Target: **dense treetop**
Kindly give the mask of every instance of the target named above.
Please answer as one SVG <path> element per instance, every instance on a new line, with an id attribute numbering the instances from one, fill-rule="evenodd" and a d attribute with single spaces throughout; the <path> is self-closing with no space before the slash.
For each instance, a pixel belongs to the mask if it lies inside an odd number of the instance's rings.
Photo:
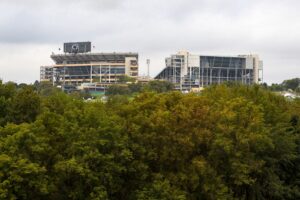
<path id="1" fill-rule="evenodd" d="M 195 200 L 238 199 L 252 200 L 273 199 L 300 199 L 300 100 L 287 101 L 284 97 L 274 94 L 260 86 L 244 86 L 231 84 L 209 87 L 200 94 L 182 94 L 178 92 L 167 92 L 171 86 L 165 85 L 163 91 L 158 82 L 141 91 L 132 86 L 138 91 L 134 98 L 112 92 L 107 101 L 85 102 L 76 95 L 67 95 L 48 85 L 21 86 L 13 83 L 0 84 L 0 199 L 101 199 L 181 200 L 188 199 Z"/>

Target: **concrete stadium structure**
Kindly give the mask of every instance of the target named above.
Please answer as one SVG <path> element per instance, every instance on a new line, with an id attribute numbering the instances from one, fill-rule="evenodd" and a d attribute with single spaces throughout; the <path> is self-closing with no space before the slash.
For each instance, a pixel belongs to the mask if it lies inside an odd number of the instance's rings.
<path id="1" fill-rule="evenodd" d="M 127 53 L 92 53 L 87 47 L 92 46 L 89 44 L 85 46 L 81 42 L 80 44 L 74 43 L 65 43 L 64 47 L 66 48 L 63 54 L 52 54 L 51 57 L 55 64 L 52 66 L 42 66 L 40 69 L 40 81 L 52 81 L 54 85 L 69 86 L 67 85 L 77 86 L 83 83 L 98 83 L 104 85 L 118 82 L 120 76 L 128 75 L 126 76 L 137 78 L 139 69 L 138 62 L 138 54 L 129 52 Z M 80 50 L 81 45 L 84 50 Z"/>
<path id="2" fill-rule="evenodd" d="M 262 82 L 263 72 L 263 62 L 260 60 L 258 55 L 254 55 L 222 56 L 213 56 L 197 55 L 193 55 L 186 51 L 181 51 L 165 59 L 166 67 L 154 78 L 156 79 L 169 81 L 175 84 L 176 89 L 183 90 L 191 90 L 194 88 L 202 88 L 208 85 L 214 84 L 218 84 L 231 81 L 244 83 L 245 84 L 250 84 Z"/>
<path id="3" fill-rule="evenodd" d="M 48 81 L 53 82 L 53 66 L 41 66 L 40 69 L 40 81 Z"/>

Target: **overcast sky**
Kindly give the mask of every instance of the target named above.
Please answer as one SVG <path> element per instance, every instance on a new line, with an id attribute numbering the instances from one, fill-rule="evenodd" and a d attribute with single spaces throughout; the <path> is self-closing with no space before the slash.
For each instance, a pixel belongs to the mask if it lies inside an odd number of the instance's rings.
<path id="1" fill-rule="evenodd" d="M 295 0 L 0 0 L 0 78 L 6 81 L 31 83 L 39 79 L 39 66 L 53 64 L 49 54 L 53 52 L 58 53 L 58 48 L 62 47 L 64 42 L 77 41 L 91 41 L 95 47 L 94 52 L 122 52 L 126 51 L 139 53 L 140 74 L 146 73 L 146 58 L 151 59 L 150 70 L 152 77 L 164 68 L 164 58 L 181 50 L 187 50 L 194 54 L 217 55 L 232 55 L 257 53 L 264 62 L 264 81 L 269 83 L 280 82 L 285 79 L 300 77 L 300 0 Z"/>

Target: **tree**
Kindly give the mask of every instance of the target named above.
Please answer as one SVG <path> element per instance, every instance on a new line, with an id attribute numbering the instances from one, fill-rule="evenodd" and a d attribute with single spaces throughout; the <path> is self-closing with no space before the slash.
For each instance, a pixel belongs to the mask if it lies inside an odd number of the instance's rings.
<path id="1" fill-rule="evenodd" d="M 26 88 L 25 86 L 18 90 L 16 94 L 12 99 L 12 103 L 10 113 L 12 120 L 16 123 L 29 122 L 33 122 L 36 118 L 39 113 L 40 113 L 41 101 L 39 95 L 35 92 L 31 86 L 27 86 Z"/>
<path id="2" fill-rule="evenodd" d="M 120 83 L 125 83 L 129 82 L 133 83 L 136 82 L 136 79 L 132 77 L 130 77 L 126 75 L 121 75 L 123 76 L 119 76 L 119 78 L 118 78 Z"/>
<path id="3" fill-rule="evenodd" d="M 2 126 L 6 124 L 10 119 L 9 111 L 11 110 L 11 100 L 15 94 L 16 92 L 16 84 L 12 82 L 7 82 L 9 83 L 2 84 L 2 81 L 0 81 L 0 126 Z"/>
<path id="4" fill-rule="evenodd" d="M 142 83 L 132 83 L 128 85 L 128 87 L 130 91 L 130 93 L 138 93 L 142 91 L 144 86 L 143 85 Z"/>
<path id="5" fill-rule="evenodd" d="M 295 90 L 300 86 L 300 78 L 296 78 L 292 79 L 283 81 L 282 86 L 283 84 L 283 86 L 286 90 L 290 89 L 294 91 Z"/>
<path id="6" fill-rule="evenodd" d="M 38 82 L 36 81 L 34 84 L 35 90 L 40 94 L 43 96 L 48 96 L 55 93 L 60 91 L 60 89 L 53 86 L 53 85 L 50 81 L 46 81 Z"/>
<path id="7" fill-rule="evenodd" d="M 174 89 L 174 85 L 170 82 L 166 81 L 162 81 L 156 80 L 155 81 L 151 81 L 145 86 L 147 90 L 154 91 L 159 93 L 166 92 L 170 91 Z"/>
<path id="8" fill-rule="evenodd" d="M 9 116 L 12 120 L 6 120 L 0 130 L 0 199 L 122 199 L 126 200 L 141 199 L 203 199 L 207 200 L 222 199 L 289 199 L 299 199 L 300 161 L 300 105 L 299 100 L 288 101 L 283 97 L 275 94 L 258 85 L 246 86 L 237 84 L 215 85 L 205 89 L 201 94 L 183 94 L 177 91 L 164 92 L 152 90 L 142 92 L 130 98 L 126 95 L 111 95 L 106 102 L 85 102 L 81 99 L 61 92 L 54 92 L 47 96 L 39 94 L 30 87 L 24 87 L 16 89 L 7 89 L 5 85 L 0 85 L 0 106 L 10 111 L 8 114 L 0 113 L 5 117 Z M 155 89 L 163 89 L 155 87 L 162 83 L 154 83 Z"/>
<path id="9" fill-rule="evenodd" d="M 129 90 L 127 85 L 111 85 L 111 87 L 110 85 L 106 91 L 106 94 L 109 95 L 126 95 L 130 94 L 130 90 Z"/>

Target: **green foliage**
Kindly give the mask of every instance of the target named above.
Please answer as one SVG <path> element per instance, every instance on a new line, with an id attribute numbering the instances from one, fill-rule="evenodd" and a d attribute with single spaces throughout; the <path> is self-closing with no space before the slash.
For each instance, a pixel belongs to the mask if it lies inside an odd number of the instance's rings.
<path id="1" fill-rule="evenodd" d="M 61 90 L 58 88 L 54 87 L 52 83 L 48 81 L 38 82 L 36 81 L 34 84 L 35 89 L 40 95 L 44 96 L 48 96 L 55 93 L 59 92 Z"/>
<path id="2" fill-rule="evenodd" d="M 275 83 L 271 84 L 271 86 L 269 87 L 271 91 L 284 91 L 284 87 L 280 84 L 273 84 Z"/>
<path id="3" fill-rule="evenodd" d="M 143 200 L 151 200 L 155 199 L 164 200 L 171 200 L 169 199 L 176 200 L 184 200 L 186 199 L 186 195 L 182 192 L 178 191 L 178 189 L 172 187 L 169 181 L 163 180 L 157 180 L 150 184 L 149 184 L 140 191 L 137 192 L 136 199 Z"/>
<path id="4" fill-rule="evenodd" d="M 168 92 L 174 90 L 174 86 L 172 83 L 165 81 L 151 81 L 143 85 L 142 83 L 131 83 L 127 85 L 112 85 L 107 89 L 106 94 L 110 96 L 115 95 L 131 95 L 144 91 L 149 91 L 159 93 Z"/>
<path id="5" fill-rule="evenodd" d="M 11 107 L 12 107 L 10 111 L 12 114 L 11 113 L 12 119 L 12 121 L 16 123 L 29 122 L 33 122 L 36 118 L 40 111 L 40 96 L 34 91 L 32 87 L 28 86 L 27 87 L 23 87 L 17 91 L 16 95 L 12 98 Z"/>
<path id="6" fill-rule="evenodd" d="M 132 83 L 136 81 L 136 79 L 132 77 L 130 77 L 126 75 L 121 75 L 123 76 L 119 76 L 119 82 L 122 83 L 132 82 Z"/>
<path id="7" fill-rule="evenodd" d="M 137 93 L 142 91 L 144 86 L 143 85 L 142 83 L 132 83 L 128 85 L 128 87 L 131 93 Z"/>
<path id="8" fill-rule="evenodd" d="M 166 81 L 153 80 L 155 81 L 150 81 L 146 86 L 146 90 L 154 91 L 155 92 L 159 93 L 166 92 L 170 91 L 174 89 L 174 85 L 170 82 Z"/>
<path id="9" fill-rule="evenodd" d="M 144 86 L 135 84 L 129 85 L 126 89 L 139 93 L 133 98 L 129 99 L 127 95 L 111 95 L 106 103 L 98 102 L 85 102 L 80 98 L 55 90 L 45 95 L 36 88 L 29 86 L 17 87 L 13 84 L 0 84 L 0 199 L 122 199 L 126 200 L 141 199 L 147 200 L 158 199 L 190 200 L 241 199 L 249 200 L 278 199 L 300 199 L 300 100 L 289 101 L 258 86 L 243 86 L 236 84 L 213 86 L 204 90 L 201 94 L 182 94 L 178 92 L 163 92 L 171 90 L 172 86 L 164 82 L 151 82 Z"/>
<path id="10" fill-rule="evenodd" d="M 130 94 L 130 91 L 127 85 L 111 85 L 107 90 L 105 93 L 105 94 L 110 96 L 111 95 L 126 95 Z"/>
<path id="11" fill-rule="evenodd" d="M 174 85 L 172 83 L 165 81 L 150 81 L 149 83 L 142 85 L 144 84 L 138 83 L 133 83 L 126 85 L 112 85 L 107 89 L 106 94 L 110 96 L 115 95 L 130 95 L 138 93 L 144 91 L 150 91 L 158 93 L 168 92 L 173 90 L 174 89 Z"/>
<path id="12" fill-rule="evenodd" d="M 285 89 L 292 89 L 294 91 L 299 88 L 300 84 L 300 78 L 295 78 L 293 79 L 287 80 L 283 81 L 283 82 L 282 84 Z"/>
<path id="13" fill-rule="evenodd" d="M 294 79 L 285 80 L 280 84 L 271 84 L 271 86 L 267 87 L 272 91 L 278 91 L 291 90 L 295 92 L 300 93 L 300 78 L 292 78 Z"/>

